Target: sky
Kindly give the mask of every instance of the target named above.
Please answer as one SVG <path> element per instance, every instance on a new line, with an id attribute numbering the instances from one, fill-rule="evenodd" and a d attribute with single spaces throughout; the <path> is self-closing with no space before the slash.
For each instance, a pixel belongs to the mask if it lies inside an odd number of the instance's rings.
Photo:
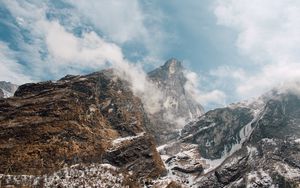
<path id="1" fill-rule="evenodd" d="M 147 72 L 161 65 L 167 60 L 172 57 L 179 59 L 187 69 L 186 74 L 189 81 L 189 86 L 193 86 L 194 97 L 207 109 L 219 107 L 235 102 L 256 97 L 273 88 L 288 82 L 299 80 L 300 74 L 300 1 L 296 0 L 183 0 L 163 1 L 155 0 L 151 1 L 143 0 L 47 0 L 0 0 L 0 80 L 4 80 L 19 84 L 48 80 L 56 80 L 67 74 L 85 74 L 109 67 L 113 67 L 129 71 L 133 65 L 138 72 Z M 131 78 L 136 77 L 133 72 Z"/>

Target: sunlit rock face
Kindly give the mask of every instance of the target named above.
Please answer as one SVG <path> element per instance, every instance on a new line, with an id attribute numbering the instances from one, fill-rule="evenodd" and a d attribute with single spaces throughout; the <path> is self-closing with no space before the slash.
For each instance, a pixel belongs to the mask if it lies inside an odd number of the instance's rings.
<path id="1" fill-rule="evenodd" d="M 128 83 L 115 76 L 111 69 L 84 76 L 67 76 L 55 82 L 46 82 L 25 84 L 20 86 L 13 97 L 0 100 L 0 174 L 6 174 L 0 177 L 1 185 L 34 186 L 34 181 L 43 186 L 57 187 L 63 186 L 63 178 L 71 179 L 76 173 L 87 176 L 81 181 L 89 182 L 87 177 L 93 176 L 92 184 L 103 181 L 108 177 L 100 179 L 94 176 L 105 171 L 107 166 L 100 164 L 109 164 L 108 176 L 113 176 L 116 172 L 119 178 L 110 180 L 121 188 L 125 185 L 139 185 L 141 180 L 154 178 L 164 174 L 165 169 L 156 148 L 153 138 L 146 131 L 149 121 L 140 99 L 133 95 Z M 22 178 L 17 175 L 26 175 L 31 178 Z M 96 169 L 91 172 L 90 167 Z M 82 166 L 77 168 L 74 164 Z M 55 184 L 60 181 L 62 184 Z"/>
<path id="2" fill-rule="evenodd" d="M 15 91 L 17 90 L 18 86 L 18 85 L 13 84 L 9 82 L 4 81 L 0 81 L 0 98 L 5 98 L 13 96 Z"/>
<path id="3" fill-rule="evenodd" d="M 153 125 L 153 129 L 152 130 L 159 144 L 162 144 L 175 138 L 178 136 L 178 129 L 182 128 L 186 123 L 196 118 L 204 113 L 203 107 L 197 102 L 193 99 L 185 89 L 185 85 L 187 80 L 184 74 L 184 69 L 180 61 L 176 59 L 170 59 L 162 66 L 148 73 L 150 80 L 162 91 L 161 110 L 153 114 L 150 114 L 150 119 Z"/>

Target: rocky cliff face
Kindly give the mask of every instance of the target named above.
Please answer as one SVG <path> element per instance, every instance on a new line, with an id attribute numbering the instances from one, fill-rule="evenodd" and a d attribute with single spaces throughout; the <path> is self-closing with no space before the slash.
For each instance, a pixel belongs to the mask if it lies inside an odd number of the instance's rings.
<path id="1" fill-rule="evenodd" d="M 203 115 L 198 120 L 187 125 L 182 131 L 181 139 L 175 142 L 158 148 L 168 169 L 168 176 L 185 186 L 194 187 L 300 187 L 300 149 L 300 125 L 300 100 L 299 96 L 288 92 L 284 93 L 274 91 L 256 101 L 249 103 L 238 103 L 225 108 L 210 111 Z"/>
<path id="2" fill-rule="evenodd" d="M 109 181 L 117 187 L 126 185 L 138 186 L 144 179 L 156 177 L 164 173 L 165 168 L 155 147 L 152 136 L 145 132 L 149 119 L 145 113 L 140 99 L 133 95 L 127 83 L 115 76 L 111 70 L 91 74 L 86 76 L 67 76 L 55 82 L 45 82 L 33 84 L 26 84 L 19 87 L 14 97 L 6 99 L 0 99 L 0 173 L 1 185 L 33 186 L 35 184 L 39 186 L 68 186 L 64 182 L 68 179 L 76 185 L 89 182 L 91 185 L 96 183 Z M 71 180 L 82 175 L 86 175 L 82 180 L 78 179 L 78 182 Z M 106 177 L 102 179 L 96 177 L 106 171 Z M 85 182 L 84 178 L 90 180 Z"/>
<path id="3" fill-rule="evenodd" d="M 9 82 L 1 81 L 0 82 L 0 98 L 5 98 L 13 96 L 15 91 L 17 90 L 18 86 Z"/>
<path id="4" fill-rule="evenodd" d="M 185 85 L 187 80 L 184 74 L 184 69 L 181 64 L 181 62 L 175 59 L 170 59 L 162 66 L 148 73 L 148 76 L 150 79 L 162 92 L 161 110 L 154 114 L 150 114 L 150 119 L 154 127 L 151 130 L 155 136 L 158 143 L 162 144 L 175 138 L 178 136 L 178 129 L 180 129 L 188 122 L 203 114 L 204 112 L 203 107 L 191 97 L 185 89 Z"/>
<path id="5" fill-rule="evenodd" d="M 244 125 L 250 124 L 254 117 L 254 113 L 251 108 L 243 107 L 238 107 L 236 108 L 223 108 L 210 111 L 196 121 L 189 124 L 182 130 L 182 137 L 185 137 L 186 142 L 187 142 L 199 145 L 201 154 L 204 158 L 213 159 L 219 159 L 225 154 L 229 152 L 233 149 L 234 145 L 239 143 L 250 133 L 251 129 Z"/>
<path id="6" fill-rule="evenodd" d="M 300 100 L 299 96 L 289 93 L 273 93 L 270 99 L 266 101 L 266 105 L 262 108 L 262 112 L 256 120 L 252 122 L 253 131 L 250 136 L 243 145 L 242 149 L 230 157 L 209 177 L 200 180 L 196 185 L 201 186 L 207 185 L 210 186 L 245 187 L 300 187 L 300 140 L 300 120 Z"/>

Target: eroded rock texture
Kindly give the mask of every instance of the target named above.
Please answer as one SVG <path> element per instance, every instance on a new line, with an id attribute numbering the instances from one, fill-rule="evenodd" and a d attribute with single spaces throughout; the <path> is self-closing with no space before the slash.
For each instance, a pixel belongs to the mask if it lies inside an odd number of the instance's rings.
<path id="1" fill-rule="evenodd" d="M 39 176 L 56 172 L 64 167 L 76 164 L 95 164 L 108 163 L 119 168 L 134 177 L 133 182 L 137 182 L 142 178 L 154 178 L 165 172 L 165 168 L 156 150 L 153 138 L 145 132 L 145 128 L 149 122 L 140 99 L 133 95 L 127 83 L 114 75 L 112 70 L 107 70 L 84 76 L 67 76 L 55 82 L 45 82 L 21 85 L 17 90 L 14 97 L 0 100 L 0 174 L 6 174 L 17 175 L 22 174 Z"/>

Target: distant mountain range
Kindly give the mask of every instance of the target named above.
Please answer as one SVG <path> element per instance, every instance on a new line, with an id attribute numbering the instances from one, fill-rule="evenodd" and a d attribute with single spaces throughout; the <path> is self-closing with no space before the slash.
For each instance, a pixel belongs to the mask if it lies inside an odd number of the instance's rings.
<path id="1" fill-rule="evenodd" d="M 147 113 L 141 99 L 132 93 L 130 83 L 117 76 L 113 70 L 105 70 L 83 76 L 69 75 L 55 82 L 31 83 L 19 86 L 1 82 L 1 91 L 14 93 L 13 98 L 3 94 L 0 103 L 0 187 L 149 187 L 265 187 L 300 187 L 300 95 L 292 90 L 283 90 L 275 89 L 252 101 L 246 101 L 209 111 L 205 113 L 202 106 L 193 99 L 185 90 L 186 78 L 180 61 L 171 58 L 162 66 L 148 73 L 148 78 L 162 93 L 159 112 Z"/>

